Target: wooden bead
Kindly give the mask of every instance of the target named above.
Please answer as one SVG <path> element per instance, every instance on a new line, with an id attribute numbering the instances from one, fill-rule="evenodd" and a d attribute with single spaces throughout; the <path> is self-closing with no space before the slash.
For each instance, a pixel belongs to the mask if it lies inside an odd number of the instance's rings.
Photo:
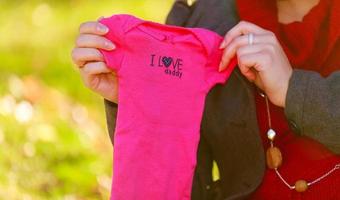
<path id="1" fill-rule="evenodd" d="M 308 183 L 304 180 L 298 180 L 295 184 L 295 190 L 298 192 L 305 192 L 308 188 Z"/>
<path id="2" fill-rule="evenodd" d="M 276 147 L 271 147 L 267 149 L 266 156 L 267 164 L 268 168 L 272 169 L 276 169 L 281 166 L 282 162 L 282 155 L 280 149 Z"/>

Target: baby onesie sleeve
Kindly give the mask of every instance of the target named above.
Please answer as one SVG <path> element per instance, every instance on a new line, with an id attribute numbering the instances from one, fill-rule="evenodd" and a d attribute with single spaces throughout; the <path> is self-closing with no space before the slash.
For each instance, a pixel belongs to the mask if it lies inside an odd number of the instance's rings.
<path id="1" fill-rule="evenodd" d="M 237 60 L 235 56 L 229 63 L 226 69 L 221 72 L 219 72 L 219 65 L 221 61 L 223 53 L 223 50 L 219 49 L 220 43 L 222 42 L 222 38 L 218 37 L 217 36 L 214 40 L 213 45 L 211 49 L 210 55 L 207 58 L 207 63 L 205 67 L 205 74 L 206 88 L 208 91 L 215 85 L 220 83 L 221 84 L 225 83 L 234 69 L 237 63 Z"/>
<path id="2" fill-rule="evenodd" d="M 102 54 L 103 54 L 104 60 L 107 65 L 109 68 L 114 70 L 117 72 L 120 70 L 124 56 L 124 50 L 126 46 L 124 41 L 125 41 L 125 30 L 128 24 L 128 22 L 129 16 L 125 15 L 113 15 L 113 16 L 106 18 L 101 19 L 99 22 L 103 24 L 109 28 L 109 32 L 104 36 L 109 40 L 112 41 L 116 47 L 116 48 L 110 51 L 99 49 Z"/>

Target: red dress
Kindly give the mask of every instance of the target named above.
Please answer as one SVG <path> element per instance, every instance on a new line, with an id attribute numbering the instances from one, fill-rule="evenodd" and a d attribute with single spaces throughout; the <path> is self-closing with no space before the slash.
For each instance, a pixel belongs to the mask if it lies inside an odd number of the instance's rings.
<path id="1" fill-rule="evenodd" d="M 291 130 L 286 119 L 282 108 L 277 107 L 271 104 L 270 109 L 272 117 L 272 128 L 276 131 L 277 135 L 274 141 L 275 146 L 279 147 L 282 153 L 283 160 L 283 164 L 278 170 L 290 185 L 294 185 L 297 180 L 302 179 L 310 182 L 321 176 L 333 168 L 338 163 L 340 163 L 340 157 L 334 154 L 321 144 L 314 140 L 306 137 L 298 136 Z M 255 193 L 253 195 L 251 199 L 266 200 L 285 200 L 292 199 L 296 200 L 300 199 L 309 200 L 313 199 L 318 200 L 340 200 L 340 170 L 337 170 L 329 176 L 317 183 L 309 187 L 308 190 L 303 193 L 299 193 L 294 190 L 290 190 L 279 178 L 276 174 L 274 170 L 266 169 L 265 175 L 262 183 Z M 259 126 L 263 144 L 266 150 L 269 146 L 269 142 L 266 135 L 268 128 L 268 121 L 265 102 L 264 98 L 258 94 L 256 94 L 257 112 Z"/>
<path id="2" fill-rule="evenodd" d="M 313 70 L 318 72 L 325 76 L 336 70 L 340 70 L 340 19 L 340 0 L 320 0 L 320 3 L 311 10 L 304 18 L 302 22 L 296 22 L 285 25 L 278 23 L 277 16 L 277 9 L 275 4 L 276 0 L 258 0 L 254 1 L 246 0 L 237 0 L 237 5 L 240 17 L 243 20 L 249 21 L 275 33 L 291 63 L 294 68 Z M 270 108 L 272 120 L 272 127 L 276 131 L 277 135 L 274 142 L 276 146 L 280 148 L 283 158 L 283 164 L 278 170 L 290 185 L 294 185 L 296 181 L 302 179 L 308 182 L 313 181 L 329 171 L 338 163 L 340 163 L 340 156 L 335 154 L 328 150 L 325 146 L 314 140 L 306 137 L 300 136 L 294 133 L 285 117 L 283 109 L 270 104 Z M 340 200 L 340 170 L 337 170 L 327 177 L 309 187 L 307 191 L 299 193 L 294 190 L 290 190 L 279 178 L 274 170 L 267 169 L 262 183 L 250 199 L 269 200 L 305 199 L 309 200 L 313 199 L 318 200 Z M 257 117 L 261 136 L 265 150 L 269 147 L 269 142 L 266 135 L 267 130 L 269 129 L 266 108 L 265 99 L 255 92 L 255 97 L 257 108 Z"/>

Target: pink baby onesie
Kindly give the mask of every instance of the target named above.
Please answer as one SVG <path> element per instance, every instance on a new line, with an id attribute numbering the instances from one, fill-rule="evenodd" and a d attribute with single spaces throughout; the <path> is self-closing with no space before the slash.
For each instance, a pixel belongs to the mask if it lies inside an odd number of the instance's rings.
<path id="1" fill-rule="evenodd" d="M 117 122 L 114 137 L 114 149 L 113 176 L 111 194 L 111 200 L 189 200 L 191 196 L 191 190 L 194 171 L 196 164 L 196 156 L 200 133 L 200 127 L 206 94 L 216 84 L 225 82 L 236 64 L 234 60 L 227 70 L 219 74 L 218 67 L 222 53 L 218 48 L 223 38 L 213 32 L 198 28 L 185 28 L 160 24 L 139 19 L 130 15 L 116 15 L 99 21 L 109 27 L 106 37 L 115 43 L 117 47 L 114 51 L 102 51 L 105 61 L 109 67 L 117 72 L 119 82 L 118 107 Z"/>

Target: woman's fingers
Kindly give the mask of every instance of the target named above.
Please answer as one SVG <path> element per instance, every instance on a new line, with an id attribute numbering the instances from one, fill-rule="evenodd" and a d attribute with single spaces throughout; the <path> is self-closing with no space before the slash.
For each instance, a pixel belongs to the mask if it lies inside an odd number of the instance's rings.
<path id="1" fill-rule="evenodd" d="M 100 35 L 104 35 L 110 30 L 106 26 L 98 22 L 90 21 L 91 22 L 86 22 L 81 24 L 79 28 L 80 35 L 81 34 L 91 34 Z"/>
<path id="2" fill-rule="evenodd" d="M 99 74 L 112 73 L 112 71 L 108 68 L 104 62 L 90 62 L 85 64 L 84 67 L 80 68 L 80 70 L 84 73 L 88 75 L 95 75 Z"/>
<path id="3" fill-rule="evenodd" d="M 238 62 L 239 68 L 241 72 L 247 79 L 251 81 L 255 81 L 257 74 L 264 70 L 269 63 L 270 65 L 271 57 L 272 53 L 270 49 L 271 44 L 256 44 L 252 45 L 247 45 L 239 48 L 237 51 Z"/>
<path id="4" fill-rule="evenodd" d="M 288 59 L 274 34 L 271 32 L 248 22 L 241 22 L 229 31 L 226 35 L 224 41 L 221 45 L 224 50 L 220 66 L 220 70 L 224 70 L 230 61 L 230 59 L 237 55 L 239 68 L 242 74 L 249 80 L 253 82 L 267 94 L 272 103 L 279 106 L 285 106 L 285 98 L 290 78 L 292 73 L 292 69 Z M 249 33 L 253 33 L 253 41 L 249 45 L 250 41 Z"/>
<path id="5" fill-rule="evenodd" d="M 72 52 L 72 58 L 74 62 L 77 66 L 81 67 L 88 62 L 95 61 L 104 61 L 103 55 L 101 54 L 99 50 L 92 48 L 74 48 Z"/>
<path id="6" fill-rule="evenodd" d="M 80 67 L 84 66 L 88 62 L 99 61 L 103 61 L 103 57 L 101 53 L 96 49 L 112 50 L 116 47 L 113 43 L 104 37 L 103 35 L 107 33 L 110 30 L 106 26 L 98 22 L 89 21 L 91 22 L 86 22 L 80 25 L 79 30 L 80 34 L 76 41 L 76 48 L 73 49 L 72 54 L 72 58 L 75 64 Z"/>
<path id="7" fill-rule="evenodd" d="M 90 62 L 92 63 L 87 63 L 84 67 L 79 69 L 82 78 L 85 86 L 99 94 L 105 98 L 113 102 L 117 102 L 118 85 L 118 81 L 116 73 L 108 68 L 106 66 L 104 62 Z"/>
<path id="8" fill-rule="evenodd" d="M 227 48 L 224 49 L 223 55 L 219 68 L 220 71 L 223 71 L 225 69 L 229 62 L 235 55 L 239 48 L 241 48 L 245 46 L 253 46 L 257 44 L 275 44 L 275 35 L 273 38 L 273 34 L 267 33 L 265 34 L 259 34 L 255 35 L 254 33 L 254 38 L 253 45 L 249 45 L 248 42 L 248 35 L 243 35 L 238 37 L 233 40 L 228 44 Z"/>
<path id="9" fill-rule="evenodd" d="M 261 73 L 262 68 L 263 68 L 268 62 L 269 64 L 271 59 L 269 55 L 262 52 L 258 52 L 256 53 L 252 53 L 246 54 L 239 56 L 238 60 L 239 68 L 241 72 L 249 81 L 254 82 L 255 82 L 257 86 L 263 89 L 262 82 L 260 78 L 259 73 Z"/>
<path id="10" fill-rule="evenodd" d="M 237 49 L 237 53 L 236 51 L 237 56 L 240 56 L 248 54 L 262 52 L 267 51 L 265 52 L 271 53 L 271 49 L 274 47 L 270 44 L 264 43 L 261 44 L 247 45 L 241 47 Z"/>
<path id="11" fill-rule="evenodd" d="M 228 31 L 224 38 L 223 42 L 221 44 L 220 48 L 222 49 L 226 47 L 234 38 L 236 38 L 241 35 L 245 35 L 249 33 L 258 34 L 263 34 L 268 32 L 268 31 L 256 25 L 245 21 L 242 21 L 238 23 L 238 24 Z"/>
<path id="12" fill-rule="evenodd" d="M 101 74 L 109 73 L 113 72 L 111 70 L 107 68 L 104 62 L 92 62 L 86 64 L 81 68 L 79 68 L 79 69 L 85 85 L 89 88 L 94 90 L 99 87 L 97 86 L 100 84 L 99 81 L 98 76 L 99 78 Z M 95 84 L 93 80 L 97 80 Z"/>
<path id="13" fill-rule="evenodd" d="M 270 68 L 273 62 L 274 51 L 274 47 L 269 44 L 258 44 L 254 45 L 250 45 L 242 47 L 237 51 L 238 60 L 241 71 L 248 71 L 252 67 L 255 71 L 260 73 Z"/>
<path id="14" fill-rule="evenodd" d="M 266 45 L 257 45 L 259 46 L 250 47 L 247 50 L 243 49 L 244 53 L 238 54 L 238 60 L 239 68 L 242 74 L 250 81 L 255 83 L 260 89 L 265 90 L 264 86 L 268 87 L 268 83 L 272 83 L 274 81 L 280 81 L 274 75 L 272 71 L 275 70 L 272 65 L 273 65 L 273 56 L 272 52 L 271 52 L 266 49 Z M 266 81 L 266 85 L 262 84 Z M 271 75 L 269 75 L 272 74 L 272 78 Z"/>
<path id="15" fill-rule="evenodd" d="M 255 71 L 251 70 L 251 66 L 252 68 L 255 63 L 257 62 L 250 58 L 249 59 L 249 54 L 247 54 L 238 57 L 238 65 L 241 72 L 248 80 L 252 82 L 255 81 L 256 77 L 256 75 Z M 257 54 L 258 53 L 254 54 L 257 55 Z"/>
<path id="16" fill-rule="evenodd" d="M 113 50 L 115 47 L 115 45 L 109 40 L 104 37 L 96 35 L 90 34 L 80 34 L 76 41 L 76 46 L 79 48 L 93 48 L 109 50 Z"/>

